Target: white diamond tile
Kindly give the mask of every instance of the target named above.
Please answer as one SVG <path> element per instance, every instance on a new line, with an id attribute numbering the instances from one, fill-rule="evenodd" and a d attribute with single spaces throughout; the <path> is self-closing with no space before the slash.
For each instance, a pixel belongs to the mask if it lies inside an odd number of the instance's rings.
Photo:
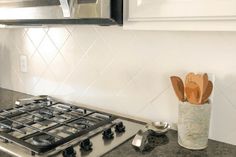
<path id="1" fill-rule="evenodd" d="M 16 53 L 12 52 L 8 52 L 9 58 L 8 59 L 10 60 L 8 60 L 10 64 L 10 70 L 14 70 L 18 72 L 20 72 L 20 66 L 19 68 L 20 64 L 19 59 L 20 59 L 20 55 L 16 50 Z"/>
<path id="2" fill-rule="evenodd" d="M 11 74 L 13 77 L 11 77 L 11 81 L 12 89 L 16 91 L 19 91 L 26 92 L 25 87 L 25 85 L 21 78 L 17 75 L 19 75 L 19 72 L 17 72 L 13 70 L 12 69 Z"/>
<path id="3" fill-rule="evenodd" d="M 30 39 L 33 43 L 35 47 L 38 47 L 45 35 L 45 30 L 44 32 L 43 28 L 30 28 L 26 31 L 28 32 L 26 33 Z"/>
<path id="4" fill-rule="evenodd" d="M 9 33 L 9 30 L 7 29 L 0 29 L 1 36 L 0 39 L 0 49 L 2 52 L 2 48 L 6 43 L 6 37 L 8 40 L 9 36 L 8 38 L 9 34 L 8 36 Z M 1 52 L 0 51 L 0 53 L 1 53 Z"/>
<path id="5" fill-rule="evenodd" d="M 76 90 L 77 88 L 76 95 L 77 96 L 82 95 L 84 91 L 94 80 L 95 79 L 99 76 L 99 72 L 96 68 L 96 66 L 94 63 L 90 62 L 88 55 L 86 55 L 83 59 L 80 64 L 78 64 L 74 71 L 65 82 L 66 86 L 67 85 L 73 86 Z"/>
<path id="6" fill-rule="evenodd" d="M 229 88 L 228 86 L 226 90 L 226 88 L 222 89 L 218 87 L 218 89 L 221 93 L 221 94 L 228 102 L 235 110 L 236 112 L 236 100 L 235 96 L 236 90 L 236 83 L 233 83 Z"/>
<path id="7" fill-rule="evenodd" d="M 34 76 L 38 78 L 40 78 L 42 74 L 46 69 L 47 66 L 43 59 L 39 54 L 39 52 L 35 52 L 31 59 L 29 61 L 29 73 L 30 73 Z"/>
<path id="8" fill-rule="evenodd" d="M 82 50 L 79 46 L 79 45 L 75 40 L 75 39 L 70 36 L 63 46 L 60 50 L 60 52 L 64 58 L 67 63 L 71 66 L 71 69 L 73 69 L 73 67 L 79 63 L 82 57 L 85 53 L 87 51 Z"/>
<path id="9" fill-rule="evenodd" d="M 72 36 L 75 40 L 76 42 L 80 47 L 81 48 L 85 51 L 88 50 L 88 49 L 93 43 L 97 38 L 98 36 L 96 32 L 93 27 L 89 26 L 77 26 L 74 31 L 73 31 L 71 35 L 72 35 Z"/>
<path id="10" fill-rule="evenodd" d="M 132 75 L 130 76 L 132 76 L 129 84 L 117 93 L 117 95 L 127 95 L 132 94 L 134 97 L 137 93 L 137 96 L 135 97 L 139 97 L 140 101 L 144 102 L 148 102 L 149 101 L 156 95 L 157 95 L 163 91 L 169 84 L 169 79 L 165 79 L 170 77 L 169 76 L 165 74 L 166 69 L 159 65 L 151 58 L 147 60 L 146 61 L 145 57 L 140 57 L 143 55 L 137 54 L 136 56 L 128 58 L 129 59 L 131 64 L 125 64 L 124 66 L 131 71 L 136 72 L 134 71 L 138 72 L 141 68 L 143 70 L 137 74 L 135 73 L 132 74 L 136 77 L 134 79 Z"/>
<path id="11" fill-rule="evenodd" d="M 138 112 L 139 112 L 140 116 L 151 120 L 154 121 L 166 121 L 172 123 L 174 122 L 175 123 L 177 122 L 178 112 L 178 102 L 173 90 L 169 86 L 169 88 L 164 89 L 162 93 L 154 100 L 150 103 L 146 103 L 142 108 L 140 108 Z"/>
<path id="12" fill-rule="evenodd" d="M 60 49 L 62 47 L 69 36 L 70 35 L 68 31 L 65 27 L 56 27 L 54 28 L 49 28 L 48 32 L 47 33 L 48 35 L 51 39 L 58 49 Z"/>
<path id="13" fill-rule="evenodd" d="M 40 54 L 46 62 L 48 64 L 50 64 L 57 54 L 58 52 L 58 50 L 47 35 L 44 39 L 38 48 L 38 50 Z"/>
<path id="14" fill-rule="evenodd" d="M 19 79 L 20 77 L 23 83 L 24 87 L 26 93 L 33 93 L 34 90 L 33 89 L 36 84 L 39 80 L 41 76 L 40 74 L 40 76 L 36 75 L 31 72 L 27 72 L 29 73 L 19 73 Z"/>
<path id="15" fill-rule="evenodd" d="M 44 94 L 48 95 L 52 95 L 55 91 L 58 86 L 58 84 L 56 80 L 54 75 L 53 74 L 50 70 L 51 69 L 49 69 L 45 71 L 36 85 L 35 84 L 34 90 L 34 94 L 40 95 Z"/>
<path id="16" fill-rule="evenodd" d="M 10 64 L 9 64 L 10 62 L 11 64 L 10 53 L 4 45 L 0 50 L 1 50 L 0 55 L 0 74 L 1 86 L 6 88 L 9 87 L 10 89 L 10 84 L 12 84 L 8 81 L 11 79 L 11 71 L 12 69 Z"/>
<path id="17" fill-rule="evenodd" d="M 19 53 L 22 54 L 26 55 L 30 58 L 34 53 L 36 49 L 36 48 L 30 39 L 27 35 L 23 35 L 25 36 L 22 36 L 21 41 L 22 42 L 15 45 L 17 48 Z"/>
<path id="18" fill-rule="evenodd" d="M 101 40 L 97 40 L 94 44 L 89 50 L 88 55 L 90 63 L 93 64 L 94 68 L 100 73 L 104 68 L 113 58 L 113 54 L 111 50 L 107 47 L 106 43 L 103 43 L 105 42 Z"/>
<path id="19" fill-rule="evenodd" d="M 115 97 L 116 94 L 124 88 L 126 87 L 129 82 L 140 69 L 141 67 L 142 66 L 138 65 L 138 61 L 132 56 L 123 57 L 117 57 L 113 58 L 113 62 L 107 68 L 104 72 L 101 77 L 99 77 L 96 81 L 89 89 L 90 90 L 86 92 L 84 96 L 88 96 L 90 93 L 94 93 L 95 90 L 96 92 L 96 97 L 94 94 L 93 96 L 95 99 L 99 97 L 104 97 L 104 99 L 106 98 L 107 94 L 111 97 Z M 97 53 L 98 55 L 101 53 Z M 113 55 L 115 55 L 114 52 Z"/>
<path id="20" fill-rule="evenodd" d="M 123 68 L 125 67 L 120 65 L 122 64 L 113 63 L 115 64 L 110 65 L 110 67 L 106 70 L 102 76 L 98 78 L 96 82 L 92 85 L 84 95 L 85 97 L 90 95 L 92 93 L 93 95 L 91 96 L 95 99 L 99 99 L 103 98 L 104 100 L 108 98 L 114 97 L 114 96 L 119 90 L 123 88 L 130 78 L 130 76 L 129 71 L 127 71 Z"/>
<path id="21" fill-rule="evenodd" d="M 212 105 L 212 111 L 210 131 L 210 138 L 218 140 L 227 142 L 228 143 L 235 144 L 236 138 L 235 134 L 236 126 L 231 123 L 232 122 L 236 121 L 236 113 L 235 115 L 236 110 L 228 100 L 222 95 L 221 91 L 219 91 L 216 87 L 215 92 L 214 101 Z"/>
<path id="22" fill-rule="evenodd" d="M 78 26 L 74 25 L 66 25 L 65 28 L 71 33 L 69 34 L 73 34 L 73 32 L 76 28 Z"/>
<path id="23" fill-rule="evenodd" d="M 9 35 L 7 39 L 8 42 L 4 42 L 9 46 L 7 47 L 12 47 L 10 48 L 14 47 L 14 48 L 18 46 L 18 45 L 22 45 L 23 43 L 22 39 L 25 35 L 25 33 L 24 29 L 11 29 L 13 30 L 9 30 Z M 13 43 L 15 44 L 12 44 Z"/>
<path id="24" fill-rule="evenodd" d="M 53 72 L 55 76 L 57 81 L 59 82 L 63 82 L 67 76 L 70 72 L 68 64 L 66 63 L 63 57 L 59 52 L 58 54 L 50 65 L 50 68 L 52 72 Z"/>
<path id="25" fill-rule="evenodd" d="M 121 55 L 128 54 L 127 51 L 128 49 L 129 51 L 130 52 L 134 52 L 133 48 L 140 48 L 134 44 L 134 33 L 133 35 L 132 31 L 124 31 L 123 32 L 122 27 L 115 26 L 105 27 L 97 26 L 96 29 L 103 39 L 110 45 L 114 52 L 118 53 L 116 54 L 118 55 L 123 54 Z"/>
<path id="26" fill-rule="evenodd" d="M 64 82 L 60 84 L 58 84 L 58 88 L 56 90 L 53 94 L 62 98 L 63 99 L 66 97 L 72 97 L 73 94 L 76 93 L 76 88 L 72 86 L 71 87 L 69 83 L 65 81 L 66 82 Z"/>

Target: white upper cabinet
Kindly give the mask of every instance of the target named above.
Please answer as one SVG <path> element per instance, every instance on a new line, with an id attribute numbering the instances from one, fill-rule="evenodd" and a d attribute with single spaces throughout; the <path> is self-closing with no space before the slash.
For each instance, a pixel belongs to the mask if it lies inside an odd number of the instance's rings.
<path id="1" fill-rule="evenodd" d="M 236 0 L 127 0 L 124 4 L 124 29 L 150 30 L 199 30 L 214 31 L 218 30 L 225 31 L 236 31 Z"/>

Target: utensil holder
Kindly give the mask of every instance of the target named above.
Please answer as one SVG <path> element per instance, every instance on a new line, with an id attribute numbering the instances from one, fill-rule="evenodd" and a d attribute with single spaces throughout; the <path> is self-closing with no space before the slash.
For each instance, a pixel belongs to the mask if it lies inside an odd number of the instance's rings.
<path id="1" fill-rule="evenodd" d="M 180 102 L 179 104 L 178 131 L 178 141 L 179 145 L 188 149 L 197 150 L 203 149 L 207 147 L 208 141 L 209 127 L 210 123 L 211 105 L 210 103 L 206 103 L 201 105 L 198 105 L 192 104 L 188 102 Z"/>

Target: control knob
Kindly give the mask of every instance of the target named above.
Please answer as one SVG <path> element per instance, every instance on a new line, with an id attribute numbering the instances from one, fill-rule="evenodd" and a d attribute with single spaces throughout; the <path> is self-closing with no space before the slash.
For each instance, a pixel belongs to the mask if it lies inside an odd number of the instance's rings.
<path id="1" fill-rule="evenodd" d="M 92 150 L 92 143 L 88 137 L 87 139 L 83 140 L 80 144 L 81 149 L 85 151 L 89 151 Z"/>
<path id="2" fill-rule="evenodd" d="M 118 122 L 115 126 L 115 131 L 119 133 L 125 132 L 125 125 L 124 127 L 123 122 Z"/>
<path id="3" fill-rule="evenodd" d="M 111 128 L 109 128 L 103 131 L 103 138 L 106 139 L 112 139 L 114 137 L 114 133 L 112 132 Z"/>
<path id="4" fill-rule="evenodd" d="M 63 151 L 63 157 L 76 157 L 76 152 L 72 146 L 67 148 Z"/>

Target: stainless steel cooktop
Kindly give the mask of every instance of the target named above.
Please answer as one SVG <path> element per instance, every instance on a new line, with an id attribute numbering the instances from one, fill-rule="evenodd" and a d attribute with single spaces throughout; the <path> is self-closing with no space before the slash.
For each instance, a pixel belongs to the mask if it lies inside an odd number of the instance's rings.
<path id="1" fill-rule="evenodd" d="M 27 99 L 22 99 L 16 102 L 16 107 L 4 110 L 0 110 L 0 149 L 13 155 L 22 157 L 39 156 L 52 156 L 75 157 L 82 156 L 91 157 L 100 156 L 116 147 L 134 135 L 144 125 L 122 119 L 107 113 L 100 112 L 90 109 L 86 109 L 81 107 L 58 101 L 47 96 L 40 96 Z"/>

